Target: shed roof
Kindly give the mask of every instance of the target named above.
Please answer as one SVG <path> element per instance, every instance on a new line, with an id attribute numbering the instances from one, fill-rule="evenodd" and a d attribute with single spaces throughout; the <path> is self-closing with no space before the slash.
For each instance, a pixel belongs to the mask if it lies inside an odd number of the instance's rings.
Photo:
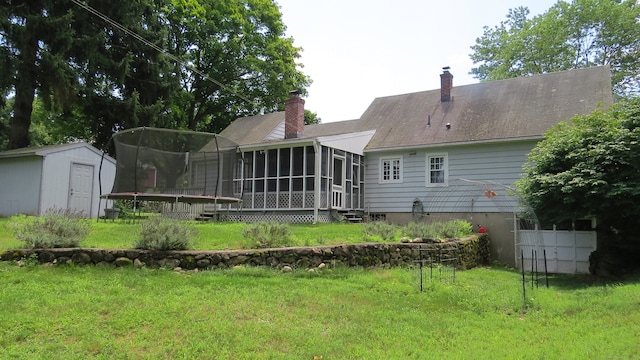
<path id="1" fill-rule="evenodd" d="M 93 146 L 85 142 L 78 142 L 76 143 L 59 144 L 40 146 L 36 146 L 14 149 L 0 152 L 0 159 L 5 158 L 11 158 L 33 156 L 45 157 L 50 154 L 69 150 L 77 148 L 85 147 L 97 154 L 97 155 L 102 156 L 102 152 Z M 115 163 L 115 159 L 104 153 L 104 158 L 114 163 Z"/>

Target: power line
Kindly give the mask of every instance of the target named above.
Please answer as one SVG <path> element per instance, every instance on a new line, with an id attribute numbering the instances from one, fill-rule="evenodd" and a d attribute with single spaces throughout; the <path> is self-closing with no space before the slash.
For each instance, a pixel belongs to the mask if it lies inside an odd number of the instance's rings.
<path id="1" fill-rule="evenodd" d="M 159 52 L 174 61 L 183 65 L 184 67 L 189 69 L 199 75 L 206 80 L 210 81 L 233 94 L 243 100 L 250 103 L 254 104 L 254 102 L 221 82 L 211 77 L 188 63 L 184 60 L 170 53 L 166 50 L 153 43 L 137 33 L 131 30 L 97 10 L 84 3 L 80 0 L 70 0 L 75 4 L 119 30 Z"/>

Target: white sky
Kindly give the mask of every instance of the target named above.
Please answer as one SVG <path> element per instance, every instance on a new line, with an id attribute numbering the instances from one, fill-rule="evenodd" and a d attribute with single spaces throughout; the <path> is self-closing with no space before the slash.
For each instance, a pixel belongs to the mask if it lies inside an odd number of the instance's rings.
<path id="1" fill-rule="evenodd" d="M 529 17 L 546 12 L 557 0 L 310 0 L 277 0 L 282 12 L 287 36 L 294 38 L 294 44 L 303 49 L 300 61 L 304 66 L 301 71 L 312 78 L 313 83 L 309 88 L 305 108 L 318 114 L 323 123 L 359 118 L 373 100 L 378 97 L 435 89 L 440 87 L 440 74 L 443 66 L 449 66 L 454 77 L 452 85 L 456 86 L 479 82 L 468 75 L 474 65 L 469 58 L 470 48 L 483 33 L 483 26 L 495 27 L 505 20 L 509 9 L 526 5 L 531 12 Z"/>

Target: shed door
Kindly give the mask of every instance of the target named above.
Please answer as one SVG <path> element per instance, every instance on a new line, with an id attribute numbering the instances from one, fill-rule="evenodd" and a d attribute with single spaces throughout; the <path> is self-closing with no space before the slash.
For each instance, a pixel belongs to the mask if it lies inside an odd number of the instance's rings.
<path id="1" fill-rule="evenodd" d="M 69 195 L 68 208 L 72 210 L 85 212 L 86 216 L 91 216 L 92 193 L 93 187 L 93 181 L 94 167 L 91 165 L 72 163 L 71 168 L 71 177 L 69 187 Z"/>

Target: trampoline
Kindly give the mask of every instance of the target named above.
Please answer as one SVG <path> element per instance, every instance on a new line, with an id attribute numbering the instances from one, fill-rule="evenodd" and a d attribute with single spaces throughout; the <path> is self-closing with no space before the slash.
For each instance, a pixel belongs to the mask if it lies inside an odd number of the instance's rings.
<path id="1" fill-rule="evenodd" d="M 216 134 L 190 131 L 142 127 L 120 131 L 114 134 L 111 139 L 114 143 L 117 161 L 115 179 L 111 193 L 101 194 L 100 199 L 114 200 L 152 201 L 170 203 L 201 204 L 228 204 L 241 202 L 240 198 L 234 196 L 233 181 L 234 167 L 236 159 L 237 144 L 230 140 Z"/>

